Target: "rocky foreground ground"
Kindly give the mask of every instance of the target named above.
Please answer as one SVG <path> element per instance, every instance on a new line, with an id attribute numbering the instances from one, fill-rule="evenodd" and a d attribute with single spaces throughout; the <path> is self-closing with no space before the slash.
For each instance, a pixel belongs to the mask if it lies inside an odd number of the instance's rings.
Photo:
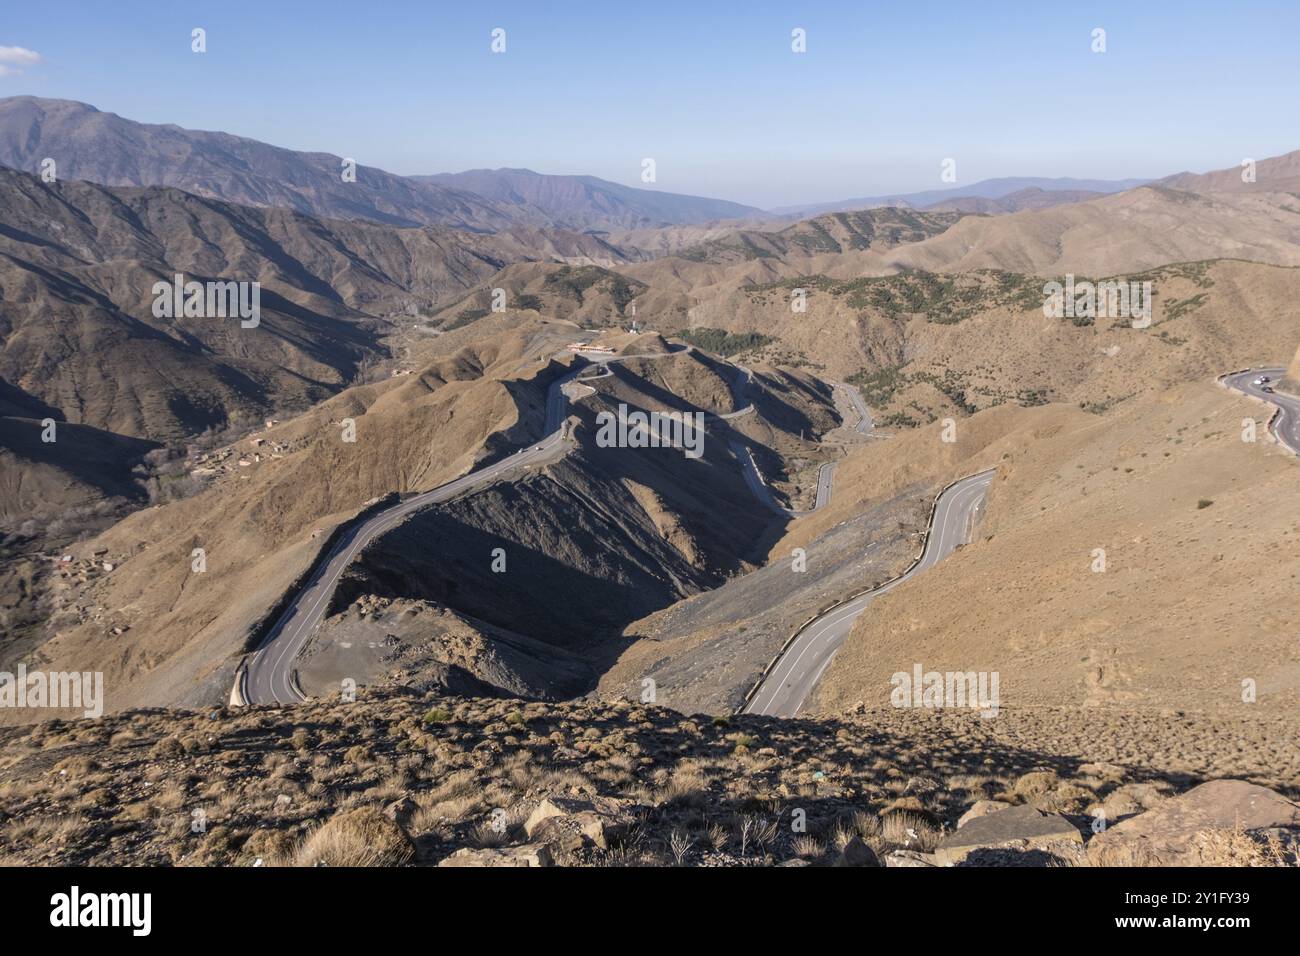
<path id="1" fill-rule="evenodd" d="M 14 865 L 871 865 L 900 866 L 1205 864 L 1296 865 L 1300 829 L 1294 729 L 1281 717 L 1213 720 L 1171 713 L 1008 712 L 988 721 L 966 713 L 863 711 L 833 721 L 693 716 L 630 703 L 548 703 L 442 697 L 383 690 L 350 702 L 313 702 L 297 707 L 185 712 L 150 710 L 3 731 L 0 737 L 0 859 Z"/>

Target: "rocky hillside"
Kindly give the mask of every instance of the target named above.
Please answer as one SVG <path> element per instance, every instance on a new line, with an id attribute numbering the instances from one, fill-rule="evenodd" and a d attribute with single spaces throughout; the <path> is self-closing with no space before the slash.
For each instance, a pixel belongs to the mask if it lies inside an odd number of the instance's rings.
<path id="1" fill-rule="evenodd" d="M 363 695 L 355 702 L 317 701 L 289 710 L 142 711 L 0 732 L 0 862 L 11 865 L 752 866 L 789 865 L 887 866 L 1294 865 L 1300 828 L 1293 727 L 1252 722 L 1179 726 L 1139 715 L 1102 725 L 1072 712 L 1005 713 L 991 722 L 963 714 L 921 719 L 895 710 L 817 721 L 691 716 L 627 702 L 551 704 L 384 693 Z M 1152 744 L 1174 735 L 1189 754 L 1217 738 L 1238 737 L 1251 743 L 1232 761 L 1204 760 L 1186 772 L 1159 771 L 1147 761 Z M 1198 784 L 1230 773 L 1241 779 Z"/>
<path id="2" fill-rule="evenodd" d="M 661 295 L 642 282 L 597 264 L 575 265 L 547 262 L 522 262 L 507 266 L 471 292 L 428 316 L 427 326 L 441 331 L 458 329 L 478 321 L 491 313 L 495 290 L 504 289 L 506 307 L 536 312 L 539 316 L 570 321 L 588 329 L 628 328 L 639 313 L 657 317 L 668 311 L 685 316 L 688 300 L 686 296 Z"/>
<path id="3" fill-rule="evenodd" d="M 844 214 L 847 218 L 886 215 L 944 218 L 945 228 L 899 231 L 893 241 L 885 235 L 867 242 L 823 216 L 789 226 L 702 233 L 699 245 L 689 245 L 681 230 L 663 235 L 624 234 L 641 249 L 654 249 L 659 257 L 618 269 L 659 293 L 689 297 L 687 324 L 727 328 L 752 327 L 756 321 L 737 298 L 753 287 L 783 285 L 787 294 L 780 311 L 764 321 L 804 322 L 804 314 L 791 311 L 789 289 L 811 286 L 803 278 L 821 276 L 854 289 L 897 274 L 938 277 L 936 285 L 966 282 L 974 272 L 997 272 L 1043 280 L 1069 275 L 1092 278 L 1123 275 L 1214 259 L 1251 261 L 1289 267 L 1300 265 L 1300 218 L 1284 158 L 1260 164 L 1261 177 L 1250 189 L 1198 192 L 1156 184 L 1090 200 L 993 216 L 880 209 Z M 679 316 L 651 314 L 646 296 L 638 316 L 669 330 Z M 832 355 L 843 339 L 826 337 Z M 967 298 L 951 304 L 960 307 L 972 301 Z M 857 313 L 846 309 L 846 322 Z"/>

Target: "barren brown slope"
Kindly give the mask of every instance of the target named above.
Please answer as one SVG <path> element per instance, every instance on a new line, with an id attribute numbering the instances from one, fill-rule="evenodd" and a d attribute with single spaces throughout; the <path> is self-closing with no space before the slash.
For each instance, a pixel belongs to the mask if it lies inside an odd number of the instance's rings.
<path id="1" fill-rule="evenodd" d="M 925 240 L 950 228 L 963 214 L 946 212 L 932 213 L 896 208 L 882 208 L 854 212 L 830 213 L 777 228 L 777 224 L 766 224 L 768 228 L 750 228 L 714 235 L 696 247 L 674 248 L 672 254 L 659 259 L 622 266 L 619 271 L 663 292 L 691 296 L 693 312 L 709 309 L 713 301 L 747 285 L 766 283 L 807 274 L 824 273 L 840 276 L 880 275 L 898 271 L 887 259 L 888 250 Z"/>
<path id="2" fill-rule="evenodd" d="M 1154 300 L 1151 327 L 1137 330 L 1125 319 L 1070 320 L 1043 317 L 1040 304 L 1018 309 L 1014 303 L 977 312 L 952 323 L 911 320 L 905 327 L 896 365 L 881 372 L 872 368 L 854 379 L 862 384 L 870 407 L 893 425 L 920 424 L 938 416 L 1005 403 L 1067 402 L 1098 413 L 1142 392 L 1192 380 L 1203 380 L 1246 364 L 1268 364 L 1292 353 L 1300 331 L 1282 305 L 1300 292 L 1300 269 L 1231 261 L 1181 264 L 1123 277 L 1120 281 L 1151 281 Z M 1042 289 L 1026 289 L 1029 300 Z"/>
<path id="3" fill-rule="evenodd" d="M 1300 264 L 1300 212 L 1291 211 L 1297 204 L 1287 192 L 1234 192 L 1205 194 L 1183 191 L 1163 186 L 1149 186 L 1084 202 L 996 217 L 967 217 L 942 235 L 884 254 L 887 266 L 951 272 L 990 268 L 1037 274 L 1073 273 L 1104 275 L 1152 268 L 1173 262 L 1229 257 L 1286 265 Z"/>
<path id="4" fill-rule="evenodd" d="M 713 591 L 676 604 L 631 624 L 626 633 L 635 639 L 600 682 L 599 695 L 609 698 L 631 695 L 646 677 L 655 679 L 658 703 L 689 712 L 731 713 L 743 704 L 744 696 L 797 627 L 833 604 L 902 573 L 917 556 L 934 496 L 943 485 L 999 459 L 1004 430 L 1020 409 L 1004 408 L 961 422 L 961 444 L 936 442 L 937 432 L 908 431 L 887 441 L 859 441 L 836 466 L 834 490 L 828 505 L 788 525 L 773 540 L 760 570 L 733 579 Z"/>
<path id="5" fill-rule="evenodd" d="M 682 250 L 728 236 L 739 230 L 762 231 L 777 231 L 790 225 L 789 217 L 760 217 L 743 220 L 722 220 L 714 222 L 639 229 L 611 230 L 607 235 L 608 240 L 619 247 L 637 249 L 652 258 L 674 255 Z"/>
<path id="6" fill-rule="evenodd" d="M 652 291 L 644 283 L 595 264 L 576 265 L 538 262 L 513 263 L 487 279 L 480 287 L 429 316 L 427 322 L 429 327 L 445 331 L 457 329 L 490 315 L 498 296 L 497 290 L 505 290 L 503 304 L 507 309 L 530 310 L 551 319 L 570 321 L 589 328 L 626 327 L 639 313 L 656 314 L 669 307 L 663 294 L 651 294 L 647 302 L 642 302 L 641 297 Z M 680 314 L 686 314 L 685 297 L 678 297 Z"/>
<path id="7" fill-rule="evenodd" d="M 1288 367 L 1286 378 L 1285 386 L 1294 392 L 1300 389 L 1300 347 L 1298 347 L 1295 355 L 1292 359 Z"/>
<path id="8" fill-rule="evenodd" d="M 830 275 L 806 275 L 712 290 L 710 300 L 694 303 L 685 319 L 672 312 L 645 319 L 671 332 L 675 323 L 771 337 L 777 340 L 762 352 L 823 369 L 829 377 L 851 377 L 869 392 L 868 403 L 882 416 L 898 414 L 913 422 L 924 421 L 937 410 L 1015 400 L 1109 401 L 1124 397 L 1157 372 L 1176 372 L 1183 365 L 1194 375 L 1234 360 L 1234 336 L 1267 343 L 1278 358 L 1292 355 L 1295 345 L 1275 332 L 1286 329 L 1274 317 L 1300 290 L 1300 269 L 1226 260 L 1176 264 L 1141 272 L 1108 276 L 1077 274 L 1076 280 L 1150 282 L 1153 305 L 1151 328 L 1135 330 L 1127 318 L 1044 317 L 1044 277 L 990 270 L 958 274 L 911 273 L 843 279 Z M 1098 394 L 1075 387 L 1103 364 L 1112 368 Z M 790 305 L 798 289 L 803 289 L 805 311 L 795 312 Z M 637 302 L 654 301 L 649 290 Z"/>
<path id="9" fill-rule="evenodd" d="M 1300 567 L 1300 525 L 1296 518 L 1294 461 L 1262 439 L 1252 444 L 1241 441 L 1243 419 L 1253 419 L 1261 435 L 1267 412 L 1206 382 L 1195 382 L 1135 401 L 1099 419 L 1058 407 L 1013 411 L 998 455 L 975 457 L 970 467 L 998 467 L 985 518 L 973 545 L 871 605 L 828 671 L 814 706 L 827 712 L 864 701 L 870 706 L 889 704 L 890 676 L 920 663 L 926 671 L 999 671 L 1003 706 L 1114 706 L 1249 714 L 1256 709 L 1296 708 L 1300 661 L 1292 638 L 1297 622 L 1293 598 Z M 1243 681 L 1257 687 L 1258 703 L 1243 701 Z M 984 412 L 965 425 L 975 429 Z"/>
<path id="10" fill-rule="evenodd" d="M 117 506 L 139 502 L 146 493 L 132 477 L 132 468 L 140 463 L 146 453 L 157 447 L 152 443 L 70 423 L 53 423 L 55 441 L 42 441 L 49 427 L 37 419 L 0 416 L 0 533 L 21 532 L 29 522 L 42 525 L 70 509 L 89 507 L 110 515 Z M 76 449 L 75 455 L 60 453 L 59 440 Z M 57 541 L 60 537 L 56 528 L 52 537 Z"/>

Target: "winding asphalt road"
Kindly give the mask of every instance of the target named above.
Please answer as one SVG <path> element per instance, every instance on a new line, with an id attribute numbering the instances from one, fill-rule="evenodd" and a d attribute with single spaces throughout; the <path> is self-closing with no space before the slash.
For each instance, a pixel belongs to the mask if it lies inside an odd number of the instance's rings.
<path id="1" fill-rule="evenodd" d="M 855 387 L 844 383 L 838 383 L 848 395 L 853 406 L 860 418 L 856 426 L 857 432 L 861 434 L 869 434 L 874 427 L 874 423 L 859 390 Z"/>
<path id="2" fill-rule="evenodd" d="M 394 505 L 345 533 L 278 620 L 243 672 L 237 692 L 247 703 L 292 703 L 305 699 L 294 682 L 294 661 L 323 617 L 338 579 L 359 551 L 414 512 L 448 500 L 472 488 L 549 457 L 563 440 L 567 390 L 583 370 L 574 371 L 553 383 L 547 395 L 546 437 L 512 456 Z M 968 539 L 995 472 L 989 471 L 962 479 L 940 494 L 920 561 L 900 577 L 828 610 L 805 626 L 755 690 L 742 712 L 792 718 L 798 713 L 857 620 L 875 598 L 935 565 Z M 1300 456 L 1300 398 L 1286 393 L 1264 392 L 1253 380 L 1264 374 L 1275 382 L 1285 376 L 1285 368 L 1254 369 L 1224 377 L 1227 387 L 1270 403 L 1279 410 L 1271 429 L 1280 442 Z M 794 518 L 808 513 L 780 507 L 762 477 L 747 446 L 735 441 L 732 446 L 751 492 L 777 512 Z M 815 510 L 829 503 L 835 463 L 830 461 L 819 470 Z M 857 432 L 867 435 L 874 425 L 858 390 L 845 386 L 859 417 Z M 590 352 L 583 356 L 603 367 L 609 362 L 665 356 L 615 356 Z M 754 411 L 748 402 L 737 411 L 716 417 L 733 418 Z M 753 374 L 742 367 L 743 379 L 735 384 L 738 396 Z M 601 377 L 610 373 L 607 368 L 586 379 Z"/>
<path id="3" fill-rule="evenodd" d="M 795 717 L 859 617 L 876 597 L 893 589 L 936 564 L 968 540 L 995 473 L 988 471 L 962 479 L 944 491 L 937 500 L 921 559 L 901 576 L 877 588 L 830 609 L 806 625 L 758 686 L 743 709 L 744 713 L 786 717 Z"/>
<path id="4" fill-rule="evenodd" d="M 1254 380 L 1262 375 L 1272 379 L 1268 384 L 1273 387 L 1286 373 L 1286 369 L 1278 367 L 1249 370 L 1227 376 L 1222 380 L 1229 388 L 1263 400 L 1277 407 L 1279 411 L 1271 429 L 1279 441 L 1295 454 L 1300 455 L 1300 397 L 1280 392 L 1264 392 L 1260 386 L 1254 384 Z"/>
<path id="5" fill-rule="evenodd" d="M 994 473 L 986 472 L 964 479 L 947 489 L 939 498 L 921 560 L 902 576 L 874 590 L 831 609 L 809 623 L 785 651 L 754 692 L 742 712 L 747 713 L 795 717 L 859 617 L 875 597 L 890 590 L 941 560 L 967 540 Z M 1254 380 L 1267 375 L 1273 387 L 1287 372 L 1281 367 L 1252 369 L 1223 378 L 1228 387 L 1272 404 L 1279 410 L 1271 429 L 1282 444 L 1300 456 L 1300 397 L 1286 393 L 1266 392 Z M 849 394 L 860 416 L 859 431 L 865 433 L 872 423 L 859 393 L 850 387 Z M 762 483 L 755 467 L 755 482 Z"/>
<path id="6" fill-rule="evenodd" d="M 294 679 L 294 662 L 328 609 L 329 599 L 345 569 L 362 549 L 416 511 L 446 501 L 470 489 L 550 457 L 563 440 L 567 390 L 586 366 L 553 382 L 548 391 L 544 439 L 504 459 L 401 502 L 345 532 L 280 617 L 237 677 L 233 697 L 250 704 L 291 703 L 305 700 Z M 602 367 L 611 362 L 676 355 L 677 351 L 663 354 L 614 356 L 603 353 L 579 353 Z"/>
<path id="7" fill-rule="evenodd" d="M 795 518 L 805 516 L 829 503 L 836 462 L 823 463 L 819 468 L 816 498 L 813 509 L 803 511 L 786 508 L 779 503 L 759 471 L 750 449 L 741 441 L 733 440 L 728 445 L 740 465 L 746 483 L 753 495 L 776 513 L 788 517 Z"/>
<path id="8" fill-rule="evenodd" d="M 791 518 L 803 517 L 829 504 L 832 489 L 834 472 L 838 462 L 825 462 L 819 468 L 816 494 L 813 508 L 806 510 L 789 509 L 779 503 L 763 477 L 748 447 L 738 440 L 730 442 L 730 448 L 740 464 L 747 484 L 754 495 L 776 513 Z M 848 395 L 859 417 L 855 429 L 859 434 L 871 436 L 874 423 L 857 388 L 838 382 L 835 387 L 843 388 Z M 752 410 L 752 405 L 745 409 L 724 418 Z M 751 379 L 752 373 L 742 368 Z"/>
<path id="9" fill-rule="evenodd" d="M 614 356 L 600 352 L 578 353 L 602 368 L 595 374 L 581 375 L 585 368 L 574 371 L 551 384 L 547 398 L 545 438 L 507 458 L 402 501 L 345 532 L 273 625 L 265 639 L 237 675 L 231 700 L 252 704 L 295 703 L 305 699 L 295 680 L 295 661 L 326 613 L 331 597 L 343 572 L 362 549 L 415 512 L 446 501 L 518 469 L 549 459 L 564 438 L 564 417 L 571 384 L 607 376 L 609 362 L 669 357 L 683 349 L 661 354 Z M 752 491 L 779 512 L 796 517 L 809 512 L 796 512 L 781 508 L 762 479 L 747 448 L 733 445 Z M 741 409 L 715 417 L 727 419 L 754 412 L 754 407 L 742 396 L 754 373 L 743 367 L 734 388 Z M 829 502 L 834 463 L 826 463 L 820 469 L 815 510 Z M 870 423 L 862 407 L 863 422 Z"/>

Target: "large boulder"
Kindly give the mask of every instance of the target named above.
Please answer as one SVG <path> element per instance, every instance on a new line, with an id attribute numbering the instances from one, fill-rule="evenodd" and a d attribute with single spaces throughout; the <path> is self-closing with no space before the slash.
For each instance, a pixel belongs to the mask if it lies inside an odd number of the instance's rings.
<path id="1" fill-rule="evenodd" d="M 1222 862 L 1216 842 L 1207 838 L 1210 834 L 1240 832 L 1248 835 L 1277 830 L 1300 831 L 1300 806 L 1268 788 L 1237 780 L 1217 780 L 1200 785 L 1179 796 L 1166 799 L 1152 809 L 1117 824 L 1094 837 L 1088 844 L 1088 860 L 1098 866 L 1154 865 L 1159 866 L 1204 866 Z"/>
<path id="2" fill-rule="evenodd" d="M 1022 805 L 993 812 L 970 820 L 943 840 L 935 850 L 934 857 L 941 865 L 957 865 L 978 851 L 1006 849 L 1015 851 L 1050 850 L 1067 843 L 1081 848 L 1084 840 L 1078 829 L 1060 814 L 1043 812 L 1029 805 Z"/>
<path id="3" fill-rule="evenodd" d="M 548 867 L 554 865 L 550 849 L 546 844 L 539 843 L 511 847 L 489 848 L 462 848 L 438 863 L 438 867 Z"/>
<path id="4" fill-rule="evenodd" d="M 605 850 L 611 841 L 621 838 L 626 832 L 631 819 L 629 805 L 624 801 L 599 796 L 586 799 L 548 797 L 543 799 L 525 821 L 524 828 L 529 838 L 556 844 L 567 850 L 575 850 L 588 843 Z"/>

